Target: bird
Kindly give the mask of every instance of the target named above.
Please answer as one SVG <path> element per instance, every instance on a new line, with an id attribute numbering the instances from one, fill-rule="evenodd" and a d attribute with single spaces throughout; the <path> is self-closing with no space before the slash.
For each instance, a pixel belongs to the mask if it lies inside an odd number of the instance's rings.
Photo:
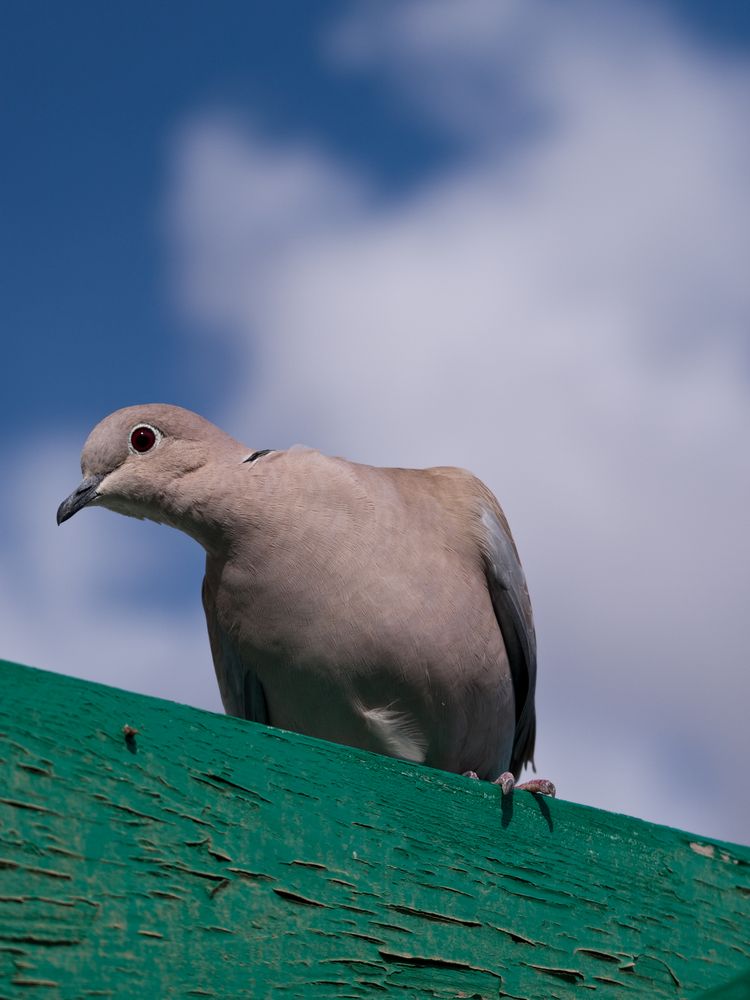
<path id="1" fill-rule="evenodd" d="M 146 404 L 120 408 L 96 424 L 81 453 L 82 483 L 58 506 L 58 525 L 85 507 L 96 507 L 178 528 L 206 550 L 202 597 L 212 658 L 224 709 L 230 715 L 499 784 L 506 795 L 516 787 L 552 795 L 556 789 L 546 778 L 516 785 L 523 766 L 533 763 L 535 740 L 536 635 L 526 578 L 505 515 L 490 489 L 468 471 L 448 466 L 420 469 L 371 467 L 305 447 L 252 450 L 198 414 L 172 404 Z"/>

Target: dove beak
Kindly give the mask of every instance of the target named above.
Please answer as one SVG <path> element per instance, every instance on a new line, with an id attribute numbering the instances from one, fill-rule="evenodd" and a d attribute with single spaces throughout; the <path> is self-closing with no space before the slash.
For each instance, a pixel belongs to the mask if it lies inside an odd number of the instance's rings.
<path id="1" fill-rule="evenodd" d="M 102 474 L 85 478 L 73 492 L 60 505 L 57 511 L 57 524 L 60 525 L 71 517 L 82 508 L 92 503 L 99 496 L 98 488 L 104 477 Z"/>

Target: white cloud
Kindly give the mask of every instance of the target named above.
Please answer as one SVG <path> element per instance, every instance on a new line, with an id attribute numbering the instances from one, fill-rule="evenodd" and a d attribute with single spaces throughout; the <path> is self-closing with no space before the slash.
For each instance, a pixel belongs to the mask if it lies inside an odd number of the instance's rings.
<path id="1" fill-rule="evenodd" d="M 750 481 L 745 455 L 750 407 L 743 353 L 750 310 L 744 262 L 749 258 L 746 129 L 747 75 L 712 61 L 644 12 L 588 18 L 590 5 L 567 6 L 565 30 L 549 27 L 547 4 L 432 3 L 361 8 L 328 50 L 389 76 L 401 99 L 412 98 L 471 146 L 472 155 L 398 204 L 375 207 L 340 165 L 321 154 L 269 146 L 261 137 L 215 122 L 197 122 L 181 149 L 181 184 L 174 205 L 186 271 L 204 306 L 203 321 L 226 318 L 250 386 L 227 410 L 228 424 L 258 446 L 302 440 L 361 460 L 393 464 L 457 463 L 473 468 L 495 489 L 511 516 L 535 598 L 541 654 L 539 763 L 569 797 L 728 837 L 745 838 L 750 816 L 738 790 L 750 747 L 743 715 L 750 693 L 744 648 L 744 613 L 750 580 L 747 523 Z M 297 185 L 276 229 L 271 212 L 257 230 L 252 219 L 262 206 L 277 204 L 275 176 L 280 171 Z M 545 116 L 509 141 L 505 125 L 536 110 Z M 230 252 L 213 275 L 216 246 Z M 196 204 L 202 205 L 200 227 L 189 225 Z"/>
<path id="2" fill-rule="evenodd" d="M 300 236 L 345 222 L 362 198 L 362 183 L 328 161 L 320 152 L 303 144 L 283 151 L 256 141 L 250 127 L 232 116 L 204 121 L 200 128 L 187 128 L 179 134 L 166 213 L 175 251 L 174 274 L 181 291 L 180 301 L 190 319 L 205 320 L 215 329 L 234 332 L 248 320 L 243 294 L 238 299 L 237 290 L 261 287 L 269 270 L 282 250 L 287 251 Z"/>

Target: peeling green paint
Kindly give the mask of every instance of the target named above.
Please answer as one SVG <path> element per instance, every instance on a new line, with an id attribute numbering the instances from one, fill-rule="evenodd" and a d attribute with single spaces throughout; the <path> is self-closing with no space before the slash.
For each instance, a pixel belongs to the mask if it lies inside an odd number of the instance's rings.
<path id="1" fill-rule="evenodd" d="M 726 983 L 750 967 L 750 850 L 576 805 L 521 793 L 504 801 L 496 787 L 241 721 L 0 661 L 0 997 L 311 997 L 565 998 L 574 996 L 688 998 Z"/>
<path id="2" fill-rule="evenodd" d="M 694 1000 L 748 1000 L 750 997 L 750 970 L 742 975 L 733 979 L 729 982 L 707 992 L 702 993 Z"/>

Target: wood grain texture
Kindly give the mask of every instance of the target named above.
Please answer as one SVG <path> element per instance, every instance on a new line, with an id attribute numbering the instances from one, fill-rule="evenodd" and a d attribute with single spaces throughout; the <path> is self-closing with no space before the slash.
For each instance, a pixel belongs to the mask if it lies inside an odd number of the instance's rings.
<path id="1" fill-rule="evenodd" d="M 730 982 L 700 994 L 696 1000 L 748 1000 L 750 997 L 750 971 L 735 978 Z"/>
<path id="2" fill-rule="evenodd" d="M 688 997 L 728 982 L 750 966 L 750 850 L 557 800 L 541 800 L 523 792 L 504 802 L 497 787 L 273 729 L 0 661 L 0 997 L 61 997 L 361 998 L 378 996 L 455 998 Z"/>

